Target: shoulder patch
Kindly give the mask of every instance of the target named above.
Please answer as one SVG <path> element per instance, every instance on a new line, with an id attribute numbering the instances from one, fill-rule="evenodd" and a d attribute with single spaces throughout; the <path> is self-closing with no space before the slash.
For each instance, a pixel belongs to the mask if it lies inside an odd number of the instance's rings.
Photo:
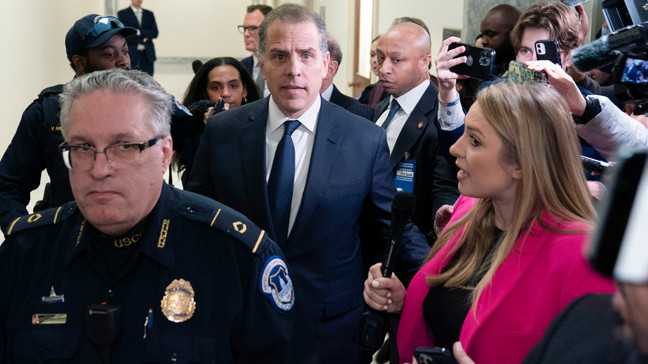
<path id="1" fill-rule="evenodd" d="M 289 274 L 287 266 L 281 257 L 275 255 L 268 258 L 261 273 L 259 289 L 268 299 L 274 308 L 280 313 L 284 314 L 292 310 L 295 302 L 294 290 L 292 280 Z"/>
<path id="2" fill-rule="evenodd" d="M 26 229 L 48 225 L 54 225 L 60 223 L 69 217 L 76 209 L 76 205 L 73 203 L 67 203 L 57 208 L 53 208 L 37 212 L 32 214 L 19 217 L 9 224 L 6 235 L 9 236 L 13 234 Z"/>
<path id="3" fill-rule="evenodd" d="M 174 97 L 173 96 L 173 101 L 175 106 L 173 111 L 173 116 L 193 116 L 189 109 L 185 106 L 178 100 Z"/>
<path id="4" fill-rule="evenodd" d="M 263 246 L 266 233 L 243 215 L 228 207 L 219 203 L 209 206 L 208 211 L 204 208 L 208 206 L 197 206 L 187 202 L 181 209 L 181 215 L 193 220 L 206 223 L 211 227 L 225 232 L 247 246 L 254 254 Z"/>

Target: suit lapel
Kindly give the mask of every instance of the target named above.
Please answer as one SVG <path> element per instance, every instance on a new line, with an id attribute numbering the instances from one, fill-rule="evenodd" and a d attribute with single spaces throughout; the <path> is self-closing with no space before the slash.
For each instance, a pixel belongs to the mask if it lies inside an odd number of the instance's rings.
<path id="1" fill-rule="evenodd" d="M 436 99 L 436 92 L 432 83 L 429 86 L 419 101 L 404 125 L 390 155 L 390 166 L 393 170 L 404 158 L 406 153 L 410 150 L 425 131 L 427 127 L 435 127 L 429 125 L 428 115 L 432 112 L 432 119 L 434 118 L 436 111 L 437 104 Z"/>
<path id="2" fill-rule="evenodd" d="M 130 18 L 129 21 L 131 24 L 139 24 L 137 20 L 137 18 L 132 8 L 128 7 L 127 10 L 128 10 L 127 13 L 128 17 Z"/>
<path id="3" fill-rule="evenodd" d="M 322 100 L 322 104 L 320 109 L 312 154 L 306 183 L 300 207 L 292 230 L 287 243 L 291 243 L 294 236 L 299 236 L 302 230 L 308 227 L 307 223 L 322 197 L 323 192 L 331 170 L 338 157 L 338 153 L 342 136 L 342 132 L 340 129 L 340 121 L 330 115 L 334 111 L 329 102 Z"/>
<path id="4" fill-rule="evenodd" d="M 390 98 L 386 98 L 386 99 L 382 101 L 376 106 L 375 113 L 373 118 L 373 122 L 376 123 L 378 119 L 386 110 L 389 104 L 390 100 Z"/>
<path id="5" fill-rule="evenodd" d="M 248 124 L 243 127 L 241 138 L 241 151 L 243 163 L 242 167 L 243 171 L 244 180 L 248 187 L 247 189 L 251 195 L 259 197 L 259 203 L 249 207 L 256 211 L 250 218 L 256 216 L 263 219 L 256 224 L 268 228 L 270 233 L 274 237 L 274 230 L 270 212 L 267 192 L 265 175 L 266 135 L 266 127 L 268 115 L 268 106 L 269 100 L 267 97 L 258 108 L 250 110 L 248 114 Z"/>

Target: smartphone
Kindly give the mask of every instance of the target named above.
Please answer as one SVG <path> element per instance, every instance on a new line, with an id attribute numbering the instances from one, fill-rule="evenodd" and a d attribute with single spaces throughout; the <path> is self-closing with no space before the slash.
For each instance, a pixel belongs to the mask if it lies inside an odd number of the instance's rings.
<path id="1" fill-rule="evenodd" d="M 648 233 L 646 222 L 648 218 L 648 165 L 647 161 L 648 150 L 630 152 L 621 150 L 622 159 L 616 163 L 612 186 L 609 191 L 608 197 L 603 203 L 599 212 L 602 220 L 598 225 L 588 252 L 589 261 L 596 270 L 621 282 L 644 284 L 648 279 L 648 245 L 645 238 Z"/>
<path id="2" fill-rule="evenodd" d="M 449 45 L 449 50 L 462 46 L 463 46 L 467 49 L 456 57 L 467 56 L 466 62 L 450 68 L 450 71 L 461 75 L 465 75 L 474 78 L 484 80 L 489 80 L 493 78 L 494 74 L 494 66 L 496 53 L 494 49 L 478 47 L 467 44 L 454 42 Z"/>
<path id="3" fill-rule="evenodd" d="M 548 60 L 562 67 L 561 62 L 561 56 L 558 42 L 554 40 L 540 40 L 535 42 L 535 51 L 537 60 Z"/>
<path id="4" fill-rule="evenodd" d="M 457 364 L 453 354 L 450 350 L 442 347 L 417 347 L 414 351 L 414 357 L 419 364 Z"/>
<path id="5" fill-rule="evenodd" d="M 507 75 L 509 81 L 515 83 L 519 84 L 532 83 L 548 83 L 548 79 L 547 74 L 543 71 L 534 71 L 529 69 L 524 63 L 517 61 L 512 61 L 509 63 L 509 67 Z"/>

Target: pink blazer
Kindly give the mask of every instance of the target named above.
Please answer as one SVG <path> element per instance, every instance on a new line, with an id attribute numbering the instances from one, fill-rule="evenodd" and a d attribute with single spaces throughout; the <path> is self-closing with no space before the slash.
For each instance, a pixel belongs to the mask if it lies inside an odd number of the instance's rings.
<path id="1" fill-rule="evenodd" d="M 583 248 L 587 234 L 556 234 L 543 229 L 537 221 L 516 242 L 513 249 L 497 270 L 490 285 L 484 290 L 477 304 L 472 306 L 462 326 L 460 337 L 462 345 L 471 358 L 478 364 L 499 363 L 520 363 L 527 353 L 539 340 L 552 318 L 574 299 L 586 293 L 595 292 L 609 293 L 616 291 L 613 282 L 593 271 L 584 257 Z M 457 242 L 461 230 L 427 263 L 421 268 L 409 285 L 398 330 L 397 340 L 401 363 L 411 361 L 414 349 L 419 346 L 434 346 L 433 335 L 423 317 L 423 301 L 429 290 L 425 280 L 426 275 L 438 274 L 451 258 L 447 253 Z M 462 196 L 456 203 L 451 223 L 462 216 L 475 204 L 475 199 Z M 587 229 L 586 225 L 578 223 L 564 223 L 559 229 Z M 556 220 L 544 213 L 543 218 L 550 226 L 557 226 Z"/>

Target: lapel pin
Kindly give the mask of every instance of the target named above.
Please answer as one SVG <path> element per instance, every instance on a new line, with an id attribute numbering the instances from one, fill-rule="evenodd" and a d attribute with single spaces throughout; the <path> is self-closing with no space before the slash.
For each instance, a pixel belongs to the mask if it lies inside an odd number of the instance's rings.
<path id="1" fill-rule="evenodd" d="M 51 290 L 49 296 L 42 296 L 41 300 L 43 304 L 44 303 L 63 303 L 64 301 L 64 296 L 63 294 L 59 295 L 57 295 L 55 291 L 53 286 L 51 286 Z"/>

